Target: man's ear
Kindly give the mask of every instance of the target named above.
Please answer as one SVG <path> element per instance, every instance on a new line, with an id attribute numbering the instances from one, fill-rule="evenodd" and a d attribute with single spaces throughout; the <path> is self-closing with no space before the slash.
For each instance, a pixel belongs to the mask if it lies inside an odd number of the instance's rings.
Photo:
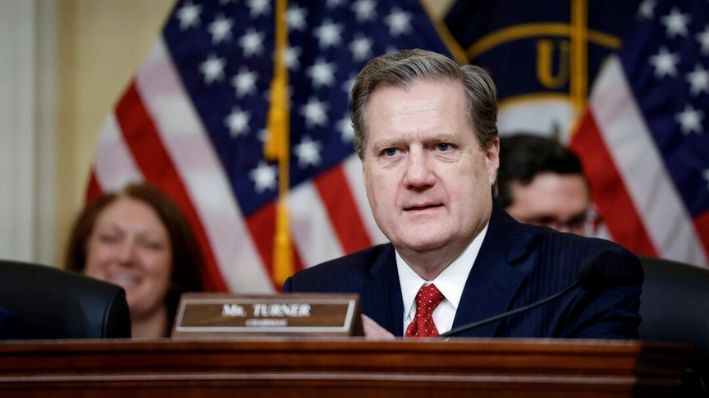
<path id="1" fill-rule="evenodd" d="M 485 161 L 489 179 L 491 186 L 495 184 L 498 172 L 500 162 L 499 158 L 500 148 L 500 142 L 499 137 L 495 137 L 488 147 L 485 151 Z"/>

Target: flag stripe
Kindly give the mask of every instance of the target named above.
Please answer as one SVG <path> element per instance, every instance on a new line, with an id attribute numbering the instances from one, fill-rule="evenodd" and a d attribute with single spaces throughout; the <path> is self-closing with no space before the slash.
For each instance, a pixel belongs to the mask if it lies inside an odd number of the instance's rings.
<path id="1" fill-rule="evenodd" d="M 85 197 L 86 202 L 89 203 L 101 195 L 103 191 L 102 190 L 99 183 L 94 170 L 92 170 L 89 177 L 89 181 Z"/>
<path id="2" fill-rule="evenodd" d="M 114 115 L 110 114 L 103 126 L 101 136 L 97 146 L 97 150 L 96 159 L 93 171 L 102 191 L 119 189 L 129 182 L 142 181 L 143 177 L 135 162 L 132 155 L 127 147 Z"/>
<path id="3" fill-rule="evenodd" d="M 369 235 L 372 242 L 376 244 L 387 242 L 387 239 L 381 231 L 376 223 L 371 211 L 366 194 L 361 162 L 355 154 L 344 161 L 343 165 L 346 178 L 349 182 L 349 186 L 352 187 L 352 194 L 360 217 Z"/>
<path id="4" fill-rule="evenodd" d="M 699 216 L 694 219 L 694 227 L 704 248 L 705 253 L 709 253 L 709 212 L 705 212 Z"/>
<path id="5" fill-rule="evenodd" d="M 247 218 L 246 221 L 250 235 L 254 237 L 254 242 L 262 263 L 269 274 L 273 276 L 273 256 L 275 231 L 276 209 L 276 201 L 264 206 Z"/>
<path id="6" fill-rule="evenodd" d="M 343 250 L 318 193 L 313 184 L 303 184 L 292 190 L 288 198 L 288 204 L 290 211 L 290 229 L 294 244 L 302 257 L 304 266 L 308 267 L 344 255 Z"/>
<path id="7" fill-rule="evenodd" d="M 360 217 L 351 191 L 348 184 L 343 170 L 341 166 L 337 166 L 325 172 L 315 179 L 315 184 L 327 212 L 344 251 L 349 253 L 364 249 L 371 245 L 371 241 Z"/>
<path id="8" fill-rule="evenodd" d="M 598 126 L 592 113 L 586 113 L 579 126 L 579 132 L 573 136 L 571 146 L 578 153 L 591 185 L 592 198 L 606 221 L 608 230 L 618 243 L 631 248 L 643 254 L 656 256 L 657 253 L 644 227 L 643 222 L 632 200 L 623 183 L 622 179 L 598 130 Z M 616 220 L 623 220 L 623 222 L 613 222 Z"/>
<path id="9" fill-rule="evenodd" d="M 707 266 L 707 259 L 697 238 L 691 219 L 664 166 L 664 161 L 660 154 L 642 115 L 637 107 L 632 93 L 625 78 L 625 73 L 619 59 L 614 56 L 608 62 L 600 74 L 591 97 L 591 107 L 597 121 L 599 130 L 622 179 L 646 226 L 657 252 L 662 256 L 670 258 L 681 258 L 693 264 Z"/>
<path id="10" fill-rule="evenodd" d="M 217 264 L 222 278 L 229 282 L 229 290 L 256 292 L 272 292 L 273 287 L 269 277 L 260 260 L 238 207 L 234 201 L 227 179 L 199 120 L 192 106 L 188 101 L 182 85 L 162 41 L 158 41 L 138 73 L 137 82 L 146 106 L 152 115 L 159 115 L 154 119 L 161 139 L 170 155 L 165 157 L 164 162 L 174 161 L 174 176 L 184 181 L 184 200 L 195 204 L 192 210 L 204 224 L 202 233 L 208 238 L 209 246 L 219 260 Z"/>

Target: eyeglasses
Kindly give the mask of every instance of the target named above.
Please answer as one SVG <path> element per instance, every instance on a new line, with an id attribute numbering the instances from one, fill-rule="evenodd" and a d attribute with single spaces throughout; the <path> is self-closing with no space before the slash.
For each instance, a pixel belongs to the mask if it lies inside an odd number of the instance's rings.
<path id="1" fill-rule="evenodd" d="M 581 235 L 595 235 L 602 221 L 599 215 L 591 205 L 586 211 L 568 218 L 562 219 L 553 214 L 542 215 L 535 217 L 525 218 L 520 220 L 521 222 L 534 225 L 545 226 L 563 232 L 570 232 Z"/>

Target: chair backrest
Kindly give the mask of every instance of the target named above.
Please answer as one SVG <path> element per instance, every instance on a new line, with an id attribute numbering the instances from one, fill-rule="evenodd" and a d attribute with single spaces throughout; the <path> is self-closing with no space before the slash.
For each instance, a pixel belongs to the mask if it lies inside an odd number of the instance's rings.
<path id="1" fill-rule="evenodd" d="M 686 264 L 657 258 L 640 257 L 645 275 L 641 297 L 640 313 L 642 320 L 639 330 L 640 338 L 646 340 L 656 340 L 692 344 L 695 349 L 690 370 L 698 375 L 699 389 L 704 391 L 699 396 L 709 397 L 709 270 Z"/>
<path id="2" fill-rule="evenodd" d="M 14 315 L 13 337 L 21 339 L 117 338 L 130 337 L 130 318 L 124 290 L 117 286 L 87 277 L 76 273 L 52 268 L 48 266 L 0 260 L 0 307 Z"/>

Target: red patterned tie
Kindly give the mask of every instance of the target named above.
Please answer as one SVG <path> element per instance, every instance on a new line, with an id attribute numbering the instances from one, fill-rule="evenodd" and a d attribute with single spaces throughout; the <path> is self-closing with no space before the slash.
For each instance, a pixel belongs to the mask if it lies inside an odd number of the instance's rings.
<path id="1" fill-rule="evenodd" d="M 432 317 L 433 312 L 444 297 L 440 291 L 432 284 L 426 286 L 422 286 L 418 292 L 415 299 L 416 303 L 416 313 L 414 318 L 407 328 L 405 335 L 407 337 L 415 337 L 438 336 L 439 334 Z"/>

